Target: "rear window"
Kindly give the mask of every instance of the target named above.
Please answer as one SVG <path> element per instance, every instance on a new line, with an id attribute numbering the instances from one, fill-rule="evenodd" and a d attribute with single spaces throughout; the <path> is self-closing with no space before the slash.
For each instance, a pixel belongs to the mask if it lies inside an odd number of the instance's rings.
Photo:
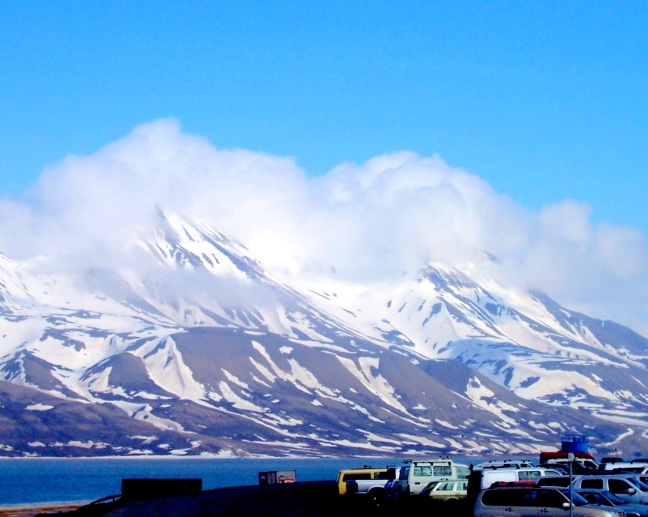
<path id="1" fill-rule="evenodd" d="M 435 476 L 451 477 L 452 475 L 452 470 L 451 466 L 434 466 L 433 471 Z"/>
<path id="2" fill-rule="evenodd" d="M 467 478 L 471 472 L 471 471 L 469 467 L 457 466 L 456 469 L 458 478 Z"/>
<path id="3" fill-rule="evenodd" d="M 537 479 L 536 483 L 540 486 L 556 486 L 565 487 L 569 486 L 569 477 L 554 477 L 544 476 L 546 477 L 541 477 Z"/>
<path id="4" fill-rule="evenodd" d="M 517 489 L 493 489 L 491 490 L 486 490 L 482 496 L 482 503 L 487 506 L 534 506 L 535 493 L 533 490 Z"/>
<path id="5" fill-rule="evenodd" d="M 390 479 L 394 479 L 396 474 L 394 468 L 388 468 L 386 471 L 377 473 L 375 477 L 375 479 L 386 479 L 384 480 Z"/>
<path id="6" fill-rule="evenodd" d="M 418 466 L 418 465 L 414 467 L 413 474 L 414 477 L 428 477 L 432 476 L 432 466 L 430 465 L 426 465 Z"/>

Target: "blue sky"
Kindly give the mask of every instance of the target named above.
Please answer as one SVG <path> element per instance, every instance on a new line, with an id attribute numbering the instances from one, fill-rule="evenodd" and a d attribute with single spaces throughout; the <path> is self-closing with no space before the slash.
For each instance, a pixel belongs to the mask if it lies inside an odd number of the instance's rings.
<path id="1" fill-rule="evenodd" d="M 648 191 L 648 42 L 648 4 L 638 1 L 608 2 L 398 2 L 308 1 L 130 2 L 6 0 L 0 4 L 0 74 L 3 93 L 0 103 L 0 195 L 16 195 L 37 178 L 46 164 L 59 161 L 71 153 L 89 153 L 129 132 L 135 125 L 169 115 L 179 119 L 185 131 L 203 135 L 219 148 L 240 147 L 294 157 L 309 174 L 320 174 L 343 161 L 361 162 L 381 153 L 407 149 L 423 155 L 439 154 L 449 163 L 485 178 L 495 189 L 530 207 L 569 198 L 591 203 L 594 218 L 648 229 L 648 212 L 644 207 L 644 193 Z"/>
<path id="2" fill-rule="evenodd" d="M 183 135 L 199 135 L 218 150 L 238 148 L 294 159 L 308 178 L 326 178 L 333 167 L 349 162 L 361 165 L 376 156 L 408 150 L 424 158 L 439 155 L 449 166 L 470 172 L 510 201 L 553 221 L 566 216 L 562 229 L 602 225 L 648 233 L 645 194 L 648 190 L 648 3 L 644 1 L 490 1 L 393 1 L 156 1 L 4 0 L 0 5 L 0 201 L 21 202 L 42 177 L 52 197 L 68 198 L 55 185 L 70 185 L 43 171 L 62 169 L 61 162 L 69 155 L 91 156 L 106 145 L 119 141 L 140 125 L 164 118 L 177 119 Z M 637 253 L 628 269 L 641 272 L 637 287 L 647 281 L 645 242 L 639 247 L 635 232 L 632 247 Z M 639 311 L 647 304 L 644 296 L 629 296 Z M 153 125 L 142 133 L 160 134 L 174 129 L 157 130 Z M 563 207 L 546 217 L 543 209 L 556 205 Z M 618 231 L 614 239 L 628 240 Z M 614 284 L 610 276 L 601 285 Z"/>

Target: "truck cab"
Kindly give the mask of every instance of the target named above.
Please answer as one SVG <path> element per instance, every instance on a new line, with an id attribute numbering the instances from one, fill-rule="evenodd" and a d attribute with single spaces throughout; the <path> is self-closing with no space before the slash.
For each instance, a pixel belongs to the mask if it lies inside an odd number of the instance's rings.
<path id="1" fill-rule="evenodd" d="M 380 467 L 376 468 L 368 466 L 340 470 L 337 475 L 338 494 L 343 495 L 347 494 L 347 482 L 353 480 L 384 480 L 383 483 L 395 477 L 395 467 Z"/>

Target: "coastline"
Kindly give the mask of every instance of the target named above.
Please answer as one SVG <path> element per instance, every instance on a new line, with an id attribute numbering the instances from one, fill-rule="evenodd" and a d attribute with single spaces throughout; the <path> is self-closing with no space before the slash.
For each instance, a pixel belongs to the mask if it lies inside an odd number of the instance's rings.
<path id="1" fill-rule="evenodd" d="M 45 513 L 61 513 L 72 512 L 89 503 L 91 501 L 77 501 L 79 502 L 55 503 L 29 503 L 14 505 L 0 505 L 0 517 L 34 517 L 37 515 Z"/>

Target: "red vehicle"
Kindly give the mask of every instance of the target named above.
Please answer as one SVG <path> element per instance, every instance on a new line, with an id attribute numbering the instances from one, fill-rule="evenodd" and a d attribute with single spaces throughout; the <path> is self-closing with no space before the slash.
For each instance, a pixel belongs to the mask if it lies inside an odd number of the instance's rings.
<path id="1" fill-rule="evenodd" d="M 569 460 L 569 454 L 573 454 L 574 460 L 571 464 L 574 473 L 579 473 L 592 472 L 598 470 L 598 464 L 593 456 L 588 452 L 582 452 L 578 451 L 574 452 L 559 451 L 551 452 L 544 451 L 540 453 L 540 465 L 547 467 L 561 467 L 568 468 L 570 463 Z"/>

